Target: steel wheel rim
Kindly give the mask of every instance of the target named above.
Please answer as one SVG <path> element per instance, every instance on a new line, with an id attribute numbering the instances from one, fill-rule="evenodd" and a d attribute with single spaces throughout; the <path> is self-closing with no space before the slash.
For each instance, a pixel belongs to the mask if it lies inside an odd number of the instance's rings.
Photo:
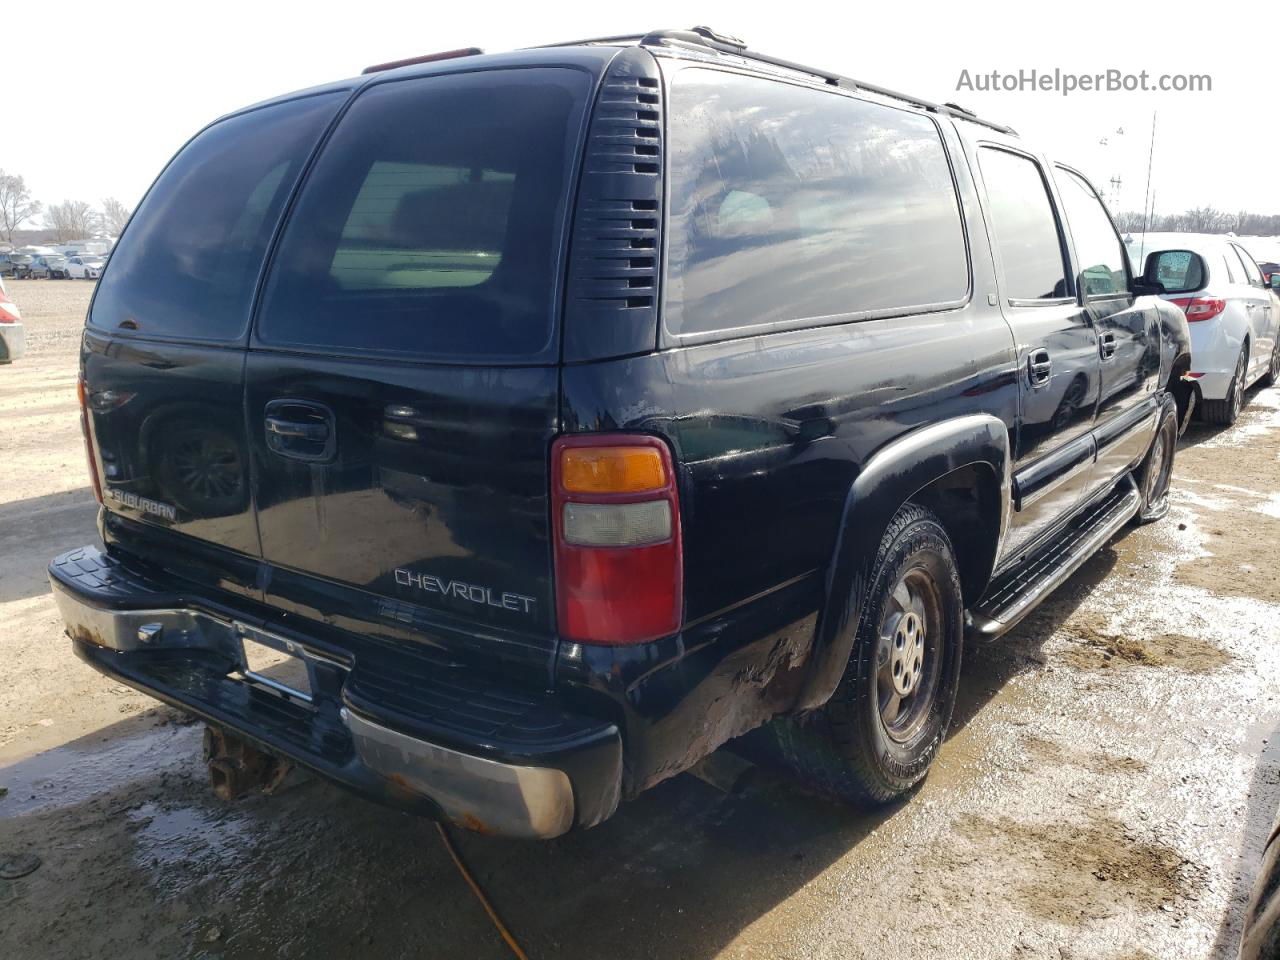
<path id="1" fill-rule="evenodd" d="M 1273 382 L 1280 380 L 1280 342 L 1279 340 L 1273 350 L 1269 372 L 1270 377 Z"/>
<path id="2" fill-rule="evenodd" d="M 901 743 L 911 740 L 927 722 L 938 687 L 941 667 L 942 605 L 939 589 L 931 574 L 921 565 L 903 572 L 891 593 L 880 625 L 875 675 L 878 713 L 884 731 L 891 740 Z"/>

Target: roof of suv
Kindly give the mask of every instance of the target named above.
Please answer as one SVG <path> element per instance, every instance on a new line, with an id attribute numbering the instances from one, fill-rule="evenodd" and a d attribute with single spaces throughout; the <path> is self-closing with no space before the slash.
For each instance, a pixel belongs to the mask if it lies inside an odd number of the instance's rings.
<path id="1" fill-rule="evenodd" d="M 284 100 L 351 88 L 391 74 L 398 78 L 456 71 L 456 60 L 476 58 L 476 67 L 528 66 L 532 62 L 562 60 L 567 53 L 596 63 L 612 57 L 610 50 L 625 46 L 642 46 L 658 53 L 716 60 L 775 76 L 781 71 L 851 92 L 864 92 L 899 102 L 923 111 L 978 124 L 1008 135 L 1018 135 L 1012 128 L 979 118 L 972 112 L 954 103 L 938 103 L 824 70 L 779 58 L 749 49 L 743 41 L 717 32 L 705 26 L 696 26 L 687 30 L 660 29 L 646 33 L 589 38 L 494 54 L 485 54 L 478 48 L 468 48 L 414 57 L 368 67 L 359 76 L 268 99 L 233 112 L 241 113 Z"/>

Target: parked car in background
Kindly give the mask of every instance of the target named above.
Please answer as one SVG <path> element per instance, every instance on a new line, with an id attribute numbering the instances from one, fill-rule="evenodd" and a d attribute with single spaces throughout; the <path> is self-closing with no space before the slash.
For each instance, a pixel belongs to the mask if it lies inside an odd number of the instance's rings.
<path id="1" fill-rule="evenodd" d="M 8 276 L 18 279 L 26 278 L 29 274 L 31 265 L 34 259 L 33 254 L 16 251 L 6 255 L 5 272 Z"/>
<path id="2" fill-rule="evenodd" d="M 25 350 L 25 331 L 17 304 L 9 299 L 2 277 L 0 279 L 0 363 L 8 363 L 21 357 Z"/>
<path id="3" fill-rule="evenodd" d="M 55 558 L 49 575 L 76 654 L 102 673 L 204 718 L 213 780 L 229 796 L 263 785 L 290 759 L 380 801 L 495 834 L 550 837 L 609 818 L 620 802 L 692 766 L 727 740 L 765 724 L 806 783 L 847 802 L 882 804 L 909 795 L 943 746 L 959 687 L 963 643 L 1005 634 L 1126 525 L 1164 517 L 1191 354 L 1185 315 L 1132 277 L 1122 243 L 1094 186 L 1006 128 L 971 114 L 778 61 L 702 28 L 388 68 L 226 116 L 195 136 L 161 173 L 120 238 L 116 264 L 100 280 L 82 338 L 80 399 L 102 543 Z"/>
<path id="4" fill-rule="evenodd" d="M 1245 390 L 1260 379 L 1270 386 L 1280 378 L 1280 303 L 1253 257 L 1240 243 L 1230 237 L 1199 234 L 1155 233 L 1132 238 L 1128 246 L 1131 259 L 1146 280 L 1164 285 L 1166 299 L 1181 307 L 1189 321 L 1192 345 L 1191 378 L 1198 389 L 1201 416 L 1209 422 L 1228 426 L 1236 421 L 1243 403 Z"/>
<path id="5" fill-rule="evenodd" d="M 1272 276 L 1280 272 L 1280 262 L 1265 261 L 1258 261 L 1258 265 L 1269 285 Z"/>
<path id="6" fill-rule="evenodd" d="M 42 255 L 35 257 L 28 271 L 28 276 L 32 278 L 57 279 L 64 279 L 70 277 L 68 260 L 60 255 Z"/>
<path id="7" fill-rule="evenodd" d="M 97 279 L 100 275 L 106 261 L 104 257 L 89 254 L 68 257 L 68 274 L 71 278 L 86 279 Z"/>

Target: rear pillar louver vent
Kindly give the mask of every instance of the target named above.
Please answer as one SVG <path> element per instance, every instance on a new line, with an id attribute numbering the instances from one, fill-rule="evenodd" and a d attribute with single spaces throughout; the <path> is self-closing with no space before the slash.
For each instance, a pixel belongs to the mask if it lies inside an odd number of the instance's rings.
<path id="1" fill-rule="evenodd" d="M 656 347 L 661 216 L 663 137 L 662 100 L 658 66 L 652 55 L 641 48 L 625 48 L 616 56 L 602 82 L 591 119 L 571 239 L 565 320 L 564 355 L 567 362 L 650 351 Z"/>

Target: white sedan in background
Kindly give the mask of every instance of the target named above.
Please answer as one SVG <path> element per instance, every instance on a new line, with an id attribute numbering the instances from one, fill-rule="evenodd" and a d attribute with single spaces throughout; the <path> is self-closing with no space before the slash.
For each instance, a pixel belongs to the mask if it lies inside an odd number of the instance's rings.
<path id="1" fill-rule="evenodd" d="M 1265 279 L 1254 257 L 1233 237 L 1182 233 L 1155 233 L 1125 238 L 1134 272 L 1165 285 L 1165 298 L 1182 308 L 1189 322 L 1192 352 L 1190 376 L 1199 388 L 1201 416 L 1210 423 L 1233 425 L 1239 415 L 1245 390 L 1261 378 L 1269 386 L 1280 380 L 1280 298 Z M 1280 287 L 1280 274 L 1273 279 Z"/>
<path id="2" fill-rule="evenodd" d="M 69 258 L 68 263 L 68 273 L 71 278 L 90 279 L 98 279 L 105 265 L 105 258 L 94 255 L 76 255 Z"/>
<path id="3" fill-rule="evenodd" d="M 21 319 L 21 314 L 16 304 L 9 300 L 5 288 L 3 278 L 0 278 L 0 364 L 11 362 L 21 357 L 25 350 L 25 332 Z"/>

